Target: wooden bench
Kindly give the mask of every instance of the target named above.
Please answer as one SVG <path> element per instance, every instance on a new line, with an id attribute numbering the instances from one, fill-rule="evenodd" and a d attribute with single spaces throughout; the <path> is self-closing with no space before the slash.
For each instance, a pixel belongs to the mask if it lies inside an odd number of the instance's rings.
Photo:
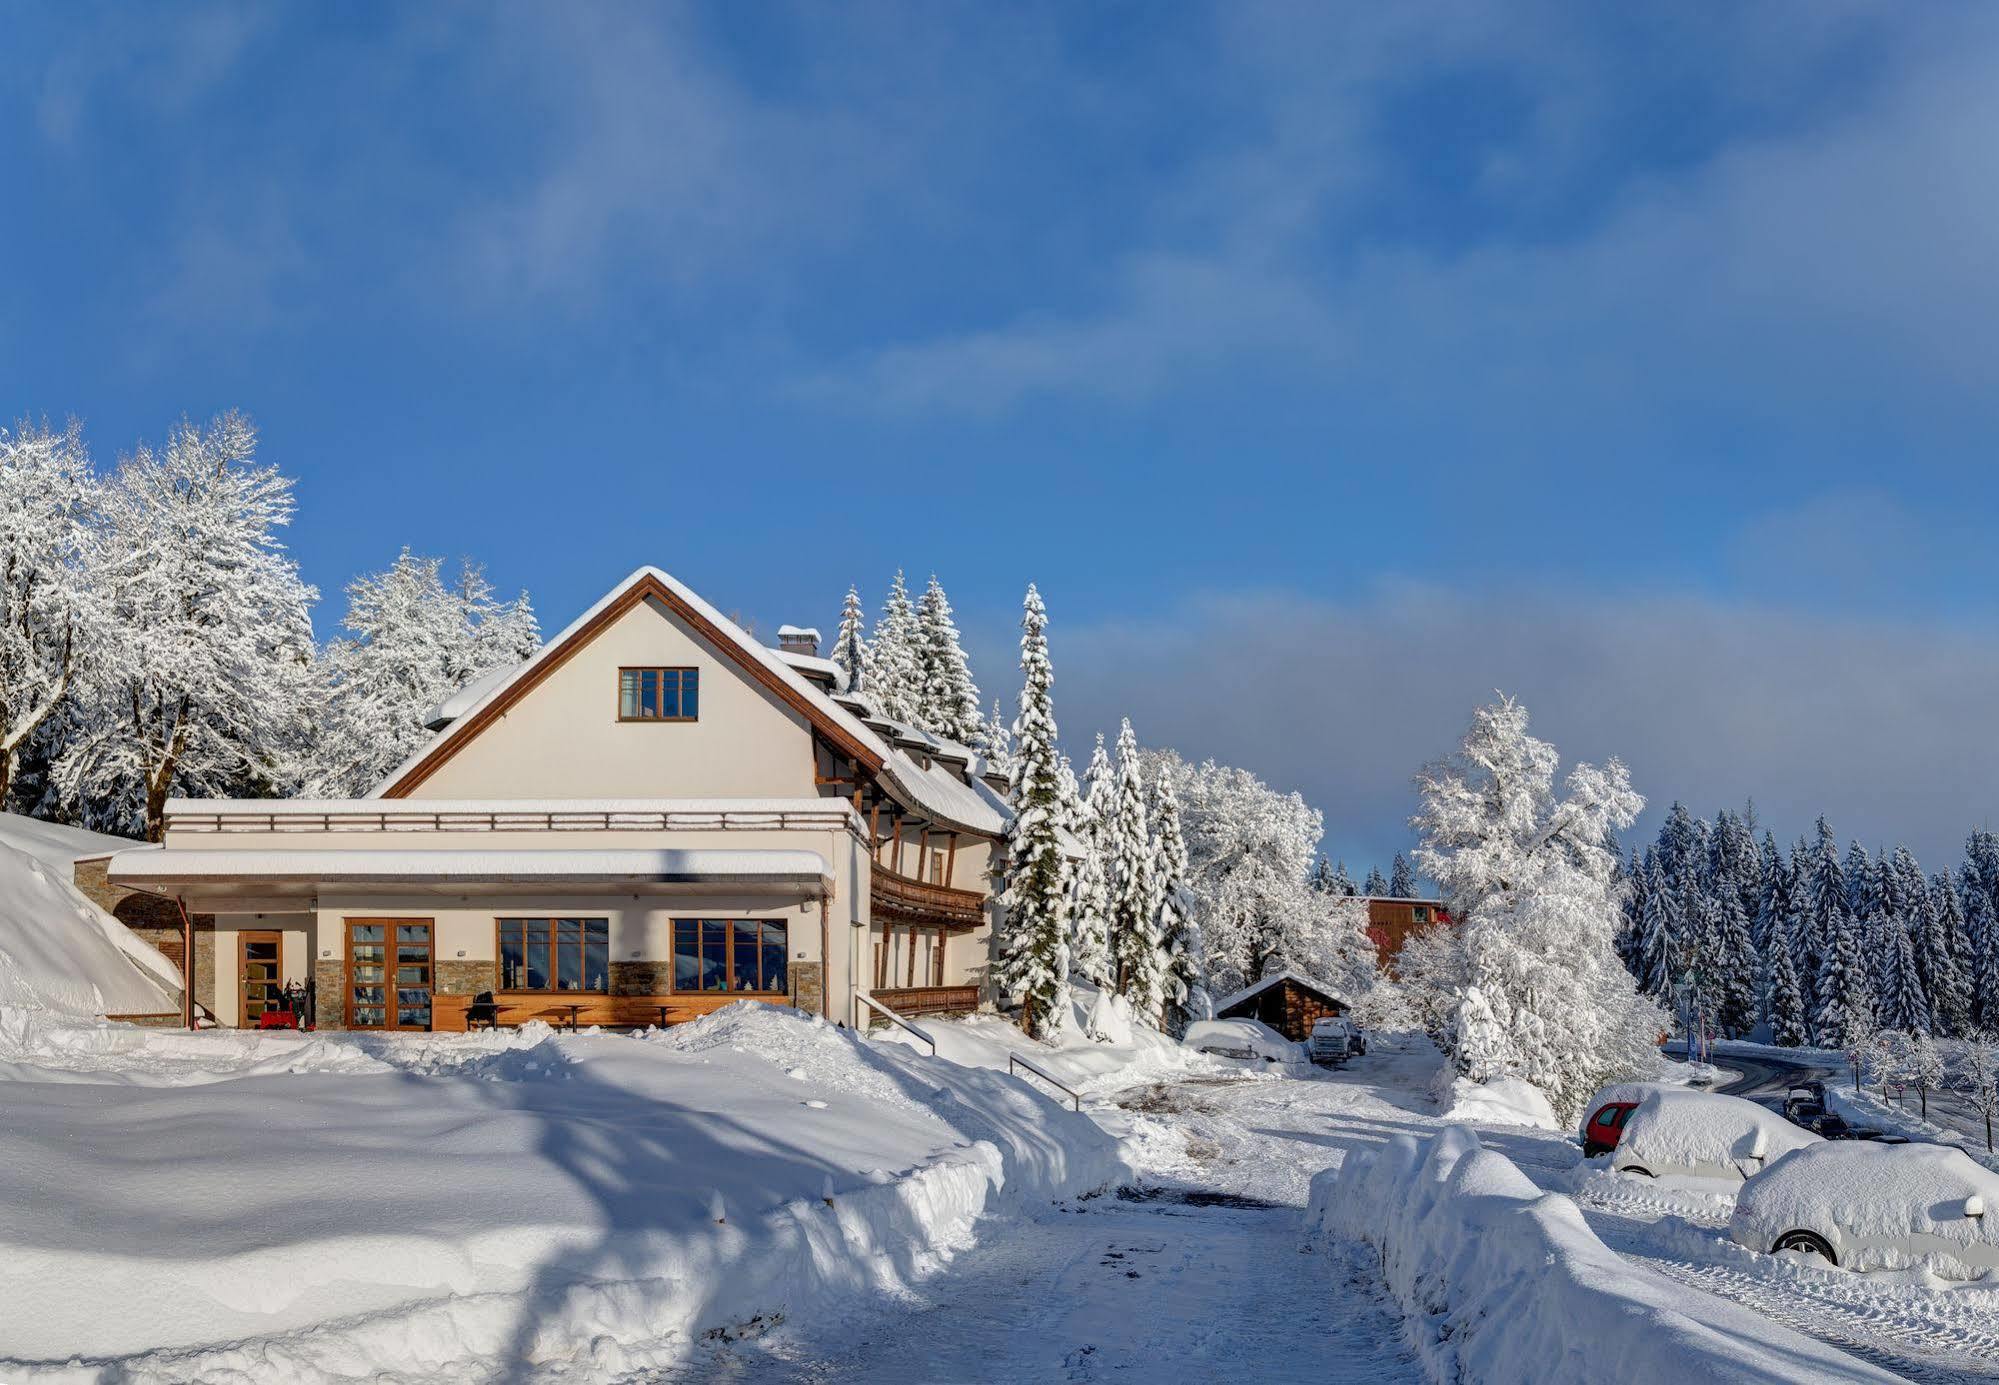
<path id="1" fill-rule="evenodd" d="M 785 1003 L 786 997 L 752 996 L 730 993 L 627 995 L 610 995 L 549 991 L 528 993 L 495 993 L 498 1026 L 514 1027 L 538 1019 L 557 1027 L 568 1028 L 573 1020 L 576 1027 L 641 1028 L 650 1025 L 671 1025 L 690 1021 L 742 998 Z M 437 993 L 433 996 L 432 1031 L 466 1033 L 472 995 Z"/>

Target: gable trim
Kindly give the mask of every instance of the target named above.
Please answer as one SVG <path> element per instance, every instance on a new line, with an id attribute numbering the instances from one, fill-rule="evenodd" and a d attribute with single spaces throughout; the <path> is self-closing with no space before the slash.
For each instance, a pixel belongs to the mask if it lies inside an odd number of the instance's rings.
<path id="1" fill-rule="evenodd" d="M 646 600 L 656 600 L 697 635 L 785 705 L 799 714 L 837 750 L 877 774 L 883 769 L 882 758 L 854 736 L 808 694 L 800 691 L 743 646 L 740 636 L 723 629 L 648 570 L 643 572 L 612 600 L 521 668 L 518 674 L 473 711 L 444 730 L 437 742 L 375 795 L 382 798 L 404 798 L 444 766 L 464 746 L 500 718 L 616 621 Z"/>

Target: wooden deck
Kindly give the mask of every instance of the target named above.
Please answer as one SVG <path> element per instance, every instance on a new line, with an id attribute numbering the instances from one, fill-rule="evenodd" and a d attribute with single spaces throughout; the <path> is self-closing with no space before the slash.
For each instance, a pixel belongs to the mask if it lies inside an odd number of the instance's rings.
<path id="1" fill-rule="evenodd" d="M 688 994 L 612 995 L 554 991 L 501 993 L 494 995 L 501 1026 L 515 1026 L 538 1018 L 556 1026 L 633 1028 L 661 1024 L 671 1025 L 694 1020 L 739 1000 L 749 999 L 788 1005 L 789 996 L 743 992 Z M 432 1032 L 465 1032 L 468 1012 L 473 996 L 440 993 L 433 996 Z"/>

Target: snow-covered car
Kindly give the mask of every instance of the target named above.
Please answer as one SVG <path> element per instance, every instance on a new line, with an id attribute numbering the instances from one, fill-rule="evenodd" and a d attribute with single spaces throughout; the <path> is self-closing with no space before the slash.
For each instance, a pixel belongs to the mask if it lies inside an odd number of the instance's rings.
<path id="1" fill-rule="evenodd" d="M 1653 1177 L 1671 1176 L 1740 1182 L 1795 1148 L 1823 1143 L 1818 1136 L 1790 1124 L 1777 1114 L 1751 1101 L 1725 1095 L 1681 1089 L 1659 1089 L 1646 1094 L 1622 1125 L 1611 1159 L 1612 1170 Z"/>
<path id="2" fill-rule="evenodd" d="M 1336 1065 L 1365 1052 L 1364 1038 L 1353 1024 L 1343 1016 L 1327 1016 L 1314 1021 L 1307 1046 L 1310 1059 L 1315 1064 Z"/>
<path id="3" fill-rule="evenodd" d="M 1253 1019 L 1200 1020 L 1189 1026 L 1183 1038 L 1184 1045 L 1205 1054 L 1243 1061 L 1257 1061 L 1295 1066 L 1301 1064 L 1300 1046 L 1259 1021 Z"/>
<path id="4" fill-rule="evenodd" d="M 1760 1252 L 1801 1251 L 1853 1270 L 1923 1267 L 1944 1278 L 1969 1279 L 1999 1268 L 1999 1176 L 1975 1163 L 1961 1148 L 1930 1144 L 1885 1145 L 1868 1142 L 1819 1142 L 1784 1155 L 1748 1180 L 1738 1194 L 1729 1232 L 1737 1243 Z"/>
<path id="5" fill-rule="evenodd" d="M 1579 1132 L 1586 1158 L 1609 1152 L 1617 1146 L 1623 1126 L 1631 1113 L 1651 1092 L 1674 1089 L 1667 1084 L 1651 1082 L 1622 1082 L 1609 1085 L 1599 1090 L 1584 1107 L 1584 1118 Z"/>

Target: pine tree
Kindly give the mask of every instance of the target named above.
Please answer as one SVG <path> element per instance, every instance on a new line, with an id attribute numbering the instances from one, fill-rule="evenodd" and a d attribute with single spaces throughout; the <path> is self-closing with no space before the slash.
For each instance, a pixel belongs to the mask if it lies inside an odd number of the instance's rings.
<path id="1" fill-rule="evenodd" d="M 897 570 L 869 644 L 870 658 L 866 673 L 874 699 L 884 717 L 911 725 L 918 725 L 922 709 L 923 680 L 916 612 L 908 597 L 903 572 Z"/>
<path id="2" fill-rule="evenodd" d="M 1999 1033 L 1999 837 L 1982 830 L 1971 833 L 1966 844 L 1966 859 L 1960 867 L 1957 884 L 1965 916 L 1971 963 L 1969 970 L 1972 1021 L 1980 1033 Z"/>
<path id="3" fill-rule="evenodd" d="M 851 586 L 842 606 L 840 623 L 831 657 L 843 674 L 845 692 L 858 693 L 868 688 L 869 647 L 864 636 L 865 616 L 857 587 Z"/>
<path id="4" fill-rule="evenodd" d="M 1853 1009 L 1853 1000 L 1865 990 L 1864 964 L 1853 929 L 1846 882 L 1830 827 L 1822 816 L 1816 822 L 1817 840 L 1805 858 L 1803 872 L 1803 925 L 1799 938 L 1811 963 L 1809 987 L 1814 1041 L 1841 1047 L 1847 1040 L 1827 1038 L 1821 1026 L 1825 1016 L 1837 1017 L 1842 1035 L 1866 1017 Z M 1871 1023 L 1863 1024 L 1858 1033 L 1861 1037 L 1872 1030 Z M 1835 950 L 1842 947 L 1852 954 L 1835 957 Z M 1828 990 L 1828 977 L 1838 984 Z"/>
<path id="5" fill-rule="evenodd" d="M 1825 941 L 1817 989 L 1821 1007 L 1813 1022 L 1813 1039 L 1820 1046 L 1847 1048 L 1858 1044 L 1876 1029 L 1866 965 L 1861 954 L 1858 925 L 1846 908 L 1844 896 L 1830 902 L 1825 918 Z"/>
<path id="6" fill-rule="evenodd" d="M 1343 860 L 1336 863 L 1331 880 L 1331 892 L 1340 894 L 1350 898 L 1358 897 L 1359 889 L 1345 865 Z"/>
<path id="7" fill-rule="evenodd" d="M 1179 806 L 1170 777 L 1162 775 L 1155 778 L 1152 816 L 1156 829 L 1151 881 L 1160 902 L 1157 929 L 1166 957 L 1164 981 L 1167 1033 L 1183 1037 L 1189 1024 L 1212 1017 L 1213 1005 L 1206 987 L 1207 963 L 1203 933 L 1195 915 L 1188 887 L 1188 853 L 1183 834 Z"/>
<path id="8" fill-rule="evenodd" d="M 1634 855 L 1632 862 L 1625 872 L 1624 892 L 1620 904 L 1619 924 L 1615 944 L 1620 959 L 1636 980 L 1640 977 L 1643 964 L 1644 916 L 1650 905 L 1651 878 L 1642 859 Z"/>
<path id="9" fill-rule="evenodd" d="M 1809 1040 L 1804 1002 L 1794 951 L 1787 938 L 1773 933 L 1767 945 L 1770 951 L 1767 1009 L 1772 1043 L 1790 1047 L 1804 1046 Z"/>
<path id="10" fill-rule="evenodd" d="M 245 416 L 229 412 L 200 430 L 183 419 L 161 453 L 142 446 L 124 462 L 102 499 L 103 557 L 97 572 L 106 628 L 119 632 L 80 683 L 66 743 L 52 773 L 52 788 L 92 824 L 160 839 L 169 794 L 252 795 L 286 791 L 295 782 L 311 730 L 313 644 L 308 608 L 318 594 L 304 582 L 277 537 L 294 513 L 293 483 L 274 467 L 257 464 L 255 431 Z"/>
<path id="11" fill-rule="evenodd" d="M 1098 734 L 1086 777 L 1085 820 L 1077 834 L 1085 851 L 1078 865 L 1073 914 L 1072 973 L 1101 988 L 1110 987 L 1115 969 L 1109 946 L 1110 893 L 1108 847 L 1115 796 L 1115 782 L 1102 734 Z"/>
<path id="12" fill-rule="evenodd" d="M 1928 960 L 1924 979 L 1934 1015 L 1934 1032 L 1948 1038 L 1968 1038 L 1973 1036 L 1969 940 L 1961 903 L 1946 874 L 1940 872 L 1929 882 L 1927 928 L 1919 944 L 1919 961 Z"/>
<path id="13" fill-rule="evenodd" d="M 1877 915 L 1875 931 L 1882 941 L 1887 960 L 1883 969 L 1877 1016 L 1879 1024 L 1907 1034 L 1928 1034 L 1931 1026 L 1930 1004 L 1919 974 L 1912 931 L 1905 923 L 1882 912 Z"/>
<path id="14" fill-rule="evenodd" d="M 1716 950 L 1715 1016 L 1720 1031 L 1727 1037 L 1738 1038 L 1748 1034 L 1758 1021 L 1756 953 L 1738 893 L 1723 891 L 1711 906 L 1716 912 L 1715 938 Z"/>
<path id="15" fill-rule="evenodd" d="M 1361 891 L 1364 896 L 1372 898 L 1387 897 L 1390 893 L 1389 885 L 1377 867 L 1371 868 Z"/>
<path id="16" fill-rule="evenodd" d="M 1156 901 L 1150 876 L 1153 850 L 1147 818 L 1143 777 L 1136 738 L 1128 718 L 1121 725 L 1116 748 L 1116 786 L 1108 848 L 1111 887 L 1110 940 L 1118 993 L 1127 1000 L 1135 1017 L 1157 1028 L 1161 1022 L 1162 978 L 1161 940 L 1157 932 Z"/>
<path id="17" fill-rule="evenodd" d="M 981 728 L 979 690 L 973 681 L 947 596 L 933 573 L 918 608 L 919 724 L 929 731 L 970 747 L 979 739 Z"/>
<path id="18" fill-rule="evenodd" d="M 1053 676 L 1046 641 L 1046 611 L 1037 589 L 1031 584 L 1025 596 L 1021 656 L 1024 684 L 1013 729 L 1016 753 L 1009 795 L 1015 814 L 1009 837 L 1005 888 L 1001 902 L 1005 927 L 995 967 L 995 984 L 1003 993 L 1021 998 L 1021 1026 L 1032 1038 L 1053 1035 L 1069 1015 L 1068 885 L 1058 817 L 1062 810 L 1056 725 L 1052 707 Z"/>
<path id="19" fill-rule="evenodd" d="M 1397 852 L 1394 856 L 1388 888 L 1391 895 L 1397 898 L 1407 899 L 1416 897 L 1416 884 L 1413 872 L 1409 864 L 1401 853 Z"/>
<path id="20" fill-rule="evenodd" d="M 1674 977 L 1673 969 L 1684 929 L 1678 894 L 1670 887 L 1656 858 L 1649 851 L 1644 870 L 1646 878 L 1644 888 L 1645 912 L 1640 921 L 1637 982 L 1644 993 L 1664 1000 L 1671 996 Z"/>
<path id="21" fill-rule="evenodd" d="M 993 700 L 991 715 L 984 728 L 979 748 L 984 755 L 991 770 L 999 774 L 1006 774 L 1010 771 L 1012 759 L 1012 748 L 1010 731 L 1003 717 L 1000 701 L 996 696 Z"/>

